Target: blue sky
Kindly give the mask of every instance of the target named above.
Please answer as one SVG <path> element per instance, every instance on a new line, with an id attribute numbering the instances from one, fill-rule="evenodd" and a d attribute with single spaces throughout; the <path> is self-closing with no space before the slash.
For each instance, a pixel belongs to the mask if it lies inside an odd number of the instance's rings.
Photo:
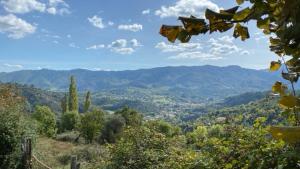
<path id="1" fill-rule="evenodd" d="M 255 23 L 248 23 L 251 39 L 243 42 L 238 39 L 232 38 L 232 32 L 209 34 L 195 37 L 187 44 L 176 43 L 172 44 L 158 34 L 160 26 L 164 24 L 180 24 L 176 17 L 194 15 L 202 18 L 206 7 L 217 10 L 234 6 L 236 0 L 128 0 L 124 1 L 118 0 L 103 1 L 95 0 L 84 1 L 79 0 L 0 0 L 0 72 L 27 69 L 39 69 L 43 68 L 54 69 L 70 69 L 81 68 L 93 70 L 118 70 L 148 68 L 165 66 L 192 65 L 203 65 L 208 64 L 221 66 L 232 65 L 239 65 L 243 67 L 258 69 L 263 69 L 268 67 L 270 61 L 278 58 L 268 50 L 268 39 L 255 27 Z"/>

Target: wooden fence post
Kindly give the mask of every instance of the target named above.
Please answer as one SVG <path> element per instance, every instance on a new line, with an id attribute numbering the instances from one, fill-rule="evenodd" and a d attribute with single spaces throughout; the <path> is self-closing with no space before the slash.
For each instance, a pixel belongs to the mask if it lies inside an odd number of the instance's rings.
<path id="1" fill-rule="evenodd" d="M 22 160 L 23 166 L 21 166 L 25 169 L 32 169 L 32 141 L 29 137 L 29 139 L 23 139 L 22 144 Z"/>

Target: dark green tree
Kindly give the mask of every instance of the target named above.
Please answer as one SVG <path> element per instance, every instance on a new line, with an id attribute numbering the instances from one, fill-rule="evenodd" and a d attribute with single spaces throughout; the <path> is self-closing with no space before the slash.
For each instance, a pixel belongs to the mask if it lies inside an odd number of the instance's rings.
<path id="1" fill-rule="evenodd" d="M 80 123 L 80 116 L 77 111 L 71 111 L 64 113 L 62 116 L 61 120 L 62 130 L 65 131 L 70 131 L 78 128 L 78 126 Z"/>
<path id="2" fill-rule="evenodd" d="M 88 112 L 89 109 L 91 104 L 91 94 L 89 90 L 86 94 L 84 106 L 84 112 Z"/>
<path id="3" fill-rule="evenodd" d="M 77 90 L 76 81 L 74 76 L 71 76 L 70 80 L 69 93 L 69 111 L 73 111 L 78 112 L 78 107 L 79 109 L 78 103 L 78 99 Z"/>
<path id="4" fill-rule="evenodd" d="M 65 112 L 69 111 L 69 98 L 67 92 L 64 97 L 63 97 L 61 101 L 61 105 L 62 113 L 66 113 Z"/>
<path id="5" fill-rule="evenodd" d="M 80 131 L 81 134 L 85 139 L 87 143 L 92 143 L 96 135 L 99 135 L 103 126 L 104 122 L 104 114 L 102 110 L 98 110 L 96 109 L 90 112 L 84 113 L 81 118 Z"/>
<path id="6" fill-rule="evenodd" d="M 126 106 L 122 109 L 116 112 L 115 114 L 120 115 L 125 119 L 125 122 L 127 126 L 138 126 L 142 124 L 142 119 L 143 119 L 142 115 L 138 112 Z"/>

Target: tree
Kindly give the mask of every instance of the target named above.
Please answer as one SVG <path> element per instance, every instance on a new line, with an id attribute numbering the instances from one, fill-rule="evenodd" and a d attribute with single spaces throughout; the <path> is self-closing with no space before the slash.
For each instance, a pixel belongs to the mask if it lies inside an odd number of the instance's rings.
<path id="1" fill-rule="evenodd" d="M 63 130 L 67 130 L 70 131 L 78 128 L 78 126 L 80 122 L 80 117 L 77 111 L 71 111 L 64 113 L 62 116 L 61 122 L 62 128 Z"/>
<path id="2" fill-rule="evenodd" d="M 74 111 L 78 112 L 78 107 L 79 109 L 78 102 L 78 97 L 77 92 L 76 81 L 74 76 L 71 76 L 70 80 L 69 95 L 69 111 Z"/>
<path id="3" fill-rule="evenodd" d="M 17 168 L 21 159 L 20 154 L 20 149 L 21 145 L 20 145 L 22 137 L 25 135 L 25 128 L 23 125 L 23 114 L 25 102 L 24 98 L 20 97 L 17 90 L 14 86 L 10 85 L 0 85 L 0 168 L 7 169 L 13 169 Z"/>
<path id="4" fill-rule="evenodd" d="M 61 101 L 61 105 L 62 113 L 64 113 L 68 111 L 69 111 L 69 98 L 67 94 L 67 92 L 64 97 L 63 97 Z"/>
<path id="5" fill-rule="evenodd" d="M 45 106 L 37 106 L 36 105 L 35 110 L 32 116 L 38 123 L 38 130 L 39 134 L 49 137 L 54 137 L 57 131 L 56 124 L 56 118 L 55 113 L 53 113 L 49 107 Z"/>
<path id="6" fill-rule="evenodd" d="M 299 126 L 300 124 L 300 98 L 296 94 L 294 84 L 297 82 L 300 75 L 300 63 L 299 59 L 300 55 L 300 18 L 300 0 L 235 0 L 240 5 L 246 1 L 249 2 L 249 6 L 239 11 L 239 6 L 234 7 L 226 10 L 220 10 L 219 12 L 215 12 L 209 9 L 206 10 L 205 15 L 206 20 L 197 18 L 193 16 L 187 17 L 179 17 L 179 20 L 182 22 L 183 26 L 176 26 L 162 25 L 160 32 L 161 35 L 167 37 L 170 42 L 175 42 L 177 38 L 183 43 L 189 42 L 192 36 L 201 34 L 217 32 L 224 32 L 234 28 L 233 37 L 237 38 L 240 37 L 242 41 L 250 38 L 247 26 L 244 24 L 252 20 L 256 22 L 257 28 L 263 30 L 264 34 L 270 36 L 270 50 L 279 56 L 279 60 L 270 62 L 270 71 L 277 71 L 283 66 L 282 77 L 291 83 L 292 92 L 287 90 L 287 86 L 281 82 L 277 82 L 272 86 L 272 91 L 280 95 L 279 105 L 285 109 L 285 113 L 291 120 L 293 118 L 292 125 Z M 282 128 L 281 135 L 277 129 L 270 128 L 274 137 L 280 135 L 280 139 L 289 140 L 288 132 L 292 132 L 293 129 L 289 128 Z M 291 56 L 288 58 L 285 56 Z"/>
<path id="7" fill-rule="evenodd" d="M 84 112 L 87 112 L 89 110 L 91 103 L 91 96 L 90 91 L 88 91 L 85 98 L 84 108 Z"/>
<path id="8" fill-rule="evenodd" d="M 143 119 L 141 114 L 138 112 L 134 110 L 129 108 L 130 107 L 124 107 L 124 108 L 116 112 L 115 113 L 115 114 L 120 115 L 125 119 L 125 122 L 127 126 L 138 126 L 142 124 L 142 119 Z"/>
<path id="9" fill-rule="evenodd" d="M 108 120 L 105 124 L 101 133 L 100 139 L 100 143 L 115 143 L 121 136 L 125 126 L 126 125 L 125 120 L 122 116 L 118 115 L 114 115 L 109 119 Z"/>
<path id="10" fill-rule="evenodd" d="M 104 123 L 104 114 L 102 110 L 98 110 L 96 109 L 94 110 L 86 113 L 82 115 L 81 119 L 80 130 L 81 134 L 85 139 L 87 143 L 92 143 L 92 142 L 97 134 L 100 135 L 100 133 Z"/>

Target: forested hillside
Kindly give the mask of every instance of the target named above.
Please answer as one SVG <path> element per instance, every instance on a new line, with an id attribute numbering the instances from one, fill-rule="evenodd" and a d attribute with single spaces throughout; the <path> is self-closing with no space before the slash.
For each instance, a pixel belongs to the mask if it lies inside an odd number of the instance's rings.
<path id="1" fill-rule="evenodd" d="M 0 81 L 5 82 L 16 82 L 22 84 L 34 85 L 39 88 L 60 91 L 65 91 L 68 86 L 68 79 L 72 74 L 77 78 L 79 91 L 90 90 L 94 92 L 101 91 L 116 90 L 124 92 L 127 90 L 144 90 L 145 92 L 149 90 L 153 93 L 157 93 L 172 96 L 185 97 L 189 99 L 193 99 L 197 101 L 204 100 L 208 98 L 222 98 L 247 92 L 269 90 L 273 82 L 280 79 L 279 74 L 267 72 L 269 71 L 247 69 L 236 66 L 220 67 L 206 65 L 208 66 L 180 67 L 167 67 L 125 71 L 92 71 L 80 69 L 67 71 L 41 70 L 26 70 L 8 73 L 0 73 Z"/>

